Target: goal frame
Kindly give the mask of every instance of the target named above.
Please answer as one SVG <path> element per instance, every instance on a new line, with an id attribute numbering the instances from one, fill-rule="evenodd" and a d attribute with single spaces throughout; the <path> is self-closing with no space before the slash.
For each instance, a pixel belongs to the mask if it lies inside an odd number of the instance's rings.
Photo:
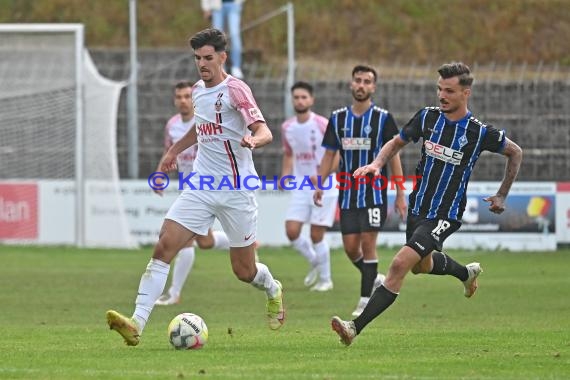
<path id="1" fill-rule="evenodd" d="M 75 183 L 76 205 L 75 216 L 76 228 L 75 233 L 76 245 L 80 247 L 85 247 L 85 205 L 84 150 L 84 102 L 83 89 L 84 85 L 83 74 L 84 27 L 84 24 L 74 23 L 67 23 L 55 24 L 39 23 L 17 24 L 0 24 L 0 34 L 7 33 L 71 33 L 74 35 L 75 47 L 75 91 L 76 96 L 75 103 L 75 119 L 76 123 L 75 128 L 76 135 L 75 142 L 75 175 L 74 179 Z"/>

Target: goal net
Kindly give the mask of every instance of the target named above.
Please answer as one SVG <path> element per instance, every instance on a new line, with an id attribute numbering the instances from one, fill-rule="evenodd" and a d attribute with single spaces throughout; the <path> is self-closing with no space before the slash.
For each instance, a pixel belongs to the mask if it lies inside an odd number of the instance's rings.
<path id="1" fill-rule="evenodd" d="M 83 24 L 0 24 L 0 231 L 0 241 L 64 244 L 83 246 L 130 247 L 135 245 L 130 234 L 120 192 L 116 149 L 116 120 L 120 91 L 124 84 L 111 81 L 100 76 L 83 44 Z"/>

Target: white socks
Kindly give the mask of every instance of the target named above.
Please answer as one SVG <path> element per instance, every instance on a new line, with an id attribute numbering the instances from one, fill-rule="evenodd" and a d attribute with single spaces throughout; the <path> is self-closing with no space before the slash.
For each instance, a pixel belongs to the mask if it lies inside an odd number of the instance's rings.
<path id="1" fill-rule="evenodd" d="M 328 243 L 323 239 L 322 241 L 313 245 L 316 254 L 318 265 L 319 273 L 319 277 L 321 281 L 331 281 L 330 251 Z"/>
<path id="2" fill-rule="evenodd" d="M 304 256 L 308 261 L 313 268 L 318 264 L 318 260 L 317 255 L 309 239 L 302 236 L 300 236 L 296 239 L 291 242 L 294 248 Z"/>
<path id="3" fill-rule="evenodd" d="M 256 275 L 251 283 L 251 285 L 261 290 L 265 290 L 266 293 L 269 298 L 273 298 L 277 295 L 278 291 L 278 286 L 269 270 L 267 266 L 261 263 L 256 263 L 257 271 Z"/>
<path id="4" fill-rule="evenodd" d="M 214 249 L 226 250 L 230 248 L 230 243 L 228 238 L 224 231 L 218 231 L 214 230 L 213 229 L 212 234 L 214 241 Z"/>
<path id="5" fill-rule="evenodd" d="M 143 274 L 140 281 L 137 298 L 136 299 L 136 307 L 132 318 L 135 319 L 140 329 L 139 333 L 141 334 L 148 320 L 156 301 L 163 292 L 168 276 L 170 265 L 159 260 L 151 259 L 146 269 L 146 270 Z"/>
<path id="6" fill-rule="evenodd" d="M 195 256 L 195 251 L 194 247 L 187 247 L 180 250 L 177 255 L 176 259 L 173 266 L 172 280 L 170 288 L 168 292 L 171 297 L 179 297 L 183 286 L 190 272 L 194 262 Z"/>

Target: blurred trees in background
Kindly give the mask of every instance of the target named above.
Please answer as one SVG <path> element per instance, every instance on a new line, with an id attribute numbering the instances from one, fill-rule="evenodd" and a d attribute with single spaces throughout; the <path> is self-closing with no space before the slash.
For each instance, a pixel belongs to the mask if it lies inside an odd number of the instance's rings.
<path id="1" fill-rule="evenodd" d="M 467 62 L 528 63 L 546 62 L 570 66 L 570 51 L 567 40 L 570 35 L 570 1 L 566 0 L 378 0 L 291 0 L 295 7 L 296 33 L 296 50 L 299 57 L 326 60 L 358 59 L 377 62 L 428 63 L 459 59 Z M 86 42 L 88 47 L 128 47 L 128 0 L 0 0 L 0 22 L 8 23 L 51 22 L 84 22 L 86 29 Z M 188 36 L 210 24 L 202 17 L 199 0 L 138 0 L 138 40 L 140 48 L 186 48 Z M 244 33 L 245 50 L 261 52 L 261 57 L 268 59 L 283 57 L 286 51 L 286 17 L 281 15 Z M 287 0 L 246 0 L 244 7 L 242 26 L 287 3 Z"/>

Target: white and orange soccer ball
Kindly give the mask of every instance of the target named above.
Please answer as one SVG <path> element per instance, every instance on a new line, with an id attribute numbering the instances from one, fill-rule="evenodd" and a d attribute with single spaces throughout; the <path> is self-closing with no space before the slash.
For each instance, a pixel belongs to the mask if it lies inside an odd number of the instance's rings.
<path id="1" fill-rule="evenodd" d="M 191 349 L 200 349 L 207 343 L 208 337 L 208 329 L 203 319 L 198 315 L 190 313 L 182 313 L 173 318 L 168 327 L 168 332 L 169 340 L 173 347 L 178 350 Z"/>

